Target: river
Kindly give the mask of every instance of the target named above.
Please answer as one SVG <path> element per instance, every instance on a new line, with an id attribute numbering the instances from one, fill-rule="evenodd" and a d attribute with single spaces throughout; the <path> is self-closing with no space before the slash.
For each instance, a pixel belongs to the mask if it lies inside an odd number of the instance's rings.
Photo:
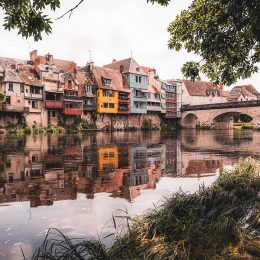
<path id="1" fill-rule="evenodd" d="M 260 132 L 246 131 L 209 131 L 183 130 L 175 134 L 156 131 L 143 133 L 139 132 L 118 132 L 112 133 L 92 132 L 76 135 L 58 135 L 12 136 L 0 135 L 0 259 L 14 260 L 22 258 L 20 246 L 28 258 L 42 242 L 49 228 L 57 228 L 70 237 L 95 238 L 99 237 L 105 243 L 110 243 L 111 239 L 107 241 L 104 237 L 114 231 L 111 222 L 112 216 L 123 215 L 125 210 L 131 215 L 143 213 L 181 189 L 185 192 L 196 192 L 201 184 L 209 185 L 219 176 L 219 169 L 232 166 L 241 157 L 251 156 L 260 157 Z"/>

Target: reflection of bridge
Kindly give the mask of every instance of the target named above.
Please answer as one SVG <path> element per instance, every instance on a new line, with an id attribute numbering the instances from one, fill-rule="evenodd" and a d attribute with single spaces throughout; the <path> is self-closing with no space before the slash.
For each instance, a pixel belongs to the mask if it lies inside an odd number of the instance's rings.
<path id="1" fill-rule="evenodd" d="M 181 123 L 184 128 L 194 128 L 198 125 L 202 127 L 213 129 L 228 129 L 233 127 L 233 118 L 235 115 L 244 114 L 250 116 L 252 119 L 253 125 L 255 129 L 260 129 L 260 100 L 252 100 L 251 101 L 220 103 L 204 105 L 193 105 L 195 106 L 183 105 L 182 108 L 182 118 Z"/>

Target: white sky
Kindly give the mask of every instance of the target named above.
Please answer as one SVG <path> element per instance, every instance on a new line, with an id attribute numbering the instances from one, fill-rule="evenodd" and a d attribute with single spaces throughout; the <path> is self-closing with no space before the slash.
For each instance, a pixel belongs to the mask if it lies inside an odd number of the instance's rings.
<path id="1" fill-rule="evenodd" d="M 182 10 L 188 6 L 191 0 L 172 0 L 171 4 L 167 7 L 163 7 L 158 5 L 147 4 L 146 0 L 85 0 L 81 6 L 73 12 L 70 20 L 66 17 L 53 23 L 53 32 L 51 36 L 44 35 L 42 42 L 35 43 L 32 39 L 23 39 L 17 33 L 17 31 L 4 31 L 2 25 L 3 12 L 0 11 L 0 56 L 17 58 L 28 59 L 29 55 L 29 42 L 31 50 L 37 49 L 40 54 L 52 53 L 57 58 L 72 60 L 76 62 L 80 65 L 85 65 L 89 58 L 89 49 L 92 53 L 92 58 L 96 65 L 101 66 L 111 62 L 113 58 L 118 60 L 130 57 L 131 50 L 134 57 L 140 65 L 152 67 L 156 68 L 159 75 L 162 79 L 175 78 L 183 78 L 180 69 L 183 63 L 190 60 L 200 60 L 200 58 L 186 52 L 184 50 L 179 52 L 168 50 L 167 43 L 169 36 L 167 32 L 167 27 L 177 14 Z M 79 2 L 79 0 L 61 0 L 62 6 L 56 13 L 50 15 L 54 18 L 59 16 Z M 236 83 L 252 84 L 260 90 L 260 72 L 251 78 Z"/>

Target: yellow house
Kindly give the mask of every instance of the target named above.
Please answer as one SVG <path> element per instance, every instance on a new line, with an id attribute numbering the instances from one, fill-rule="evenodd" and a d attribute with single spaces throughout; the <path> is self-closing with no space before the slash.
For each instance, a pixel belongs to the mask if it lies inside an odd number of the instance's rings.
<path id="1" fill-rule="evenodd" d="M 116 146 L 110 146 L 106 147 L 99 147 L 98 150 L 98 172 L 109 172 L 113 170 L 114 169 L 118 169 L 118 147 Z"/>
<path id="2" fill-rule="evenodd" d="M 118 99 L 119 93 L 118 95 L 117 85 L 119 84 L 123 84 L 121 83 L 122 79 L 122 75 L 120 80 L 118 74 L 121 75 L 118 71 L 101 67 L 94 66 L 92 72 L 98 87 L 97 90 L 96 102 L 97 108 L 97 113 L 118 113 Z"/>
<path id="3" fill-rule="evenodd" d="M 97 107 L 97 113 L 117 113 L 118 111 L 118 91 L 113 90 L 113 88 L 109 86 L 105 87 L 99 88 L 97 90 L 97 103 L 96 101 Z"/>

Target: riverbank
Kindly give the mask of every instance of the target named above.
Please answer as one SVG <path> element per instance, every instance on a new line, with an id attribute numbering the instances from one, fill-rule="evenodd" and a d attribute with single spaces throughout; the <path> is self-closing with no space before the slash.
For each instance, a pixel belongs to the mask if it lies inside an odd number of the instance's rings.
<path id="1" fill-rule="evenodd" d="M 222 173 L 217 181 L 209 188 L 202 187 L 199 191 L 193 194 L 187 194 L 180 192 L 175 194 L 158 208 L 153 209 L 142 217 L 133 217 L 125 216 L 126 226 L 119 231 L 114 220 L 116 230 L 114 234 L 115 238 L 114 244 L 108 249 L 98 241 L 82 240 L 70 240 L 57 231 L 55 236 L 52 231 L 49 232 L 42 246 L 35 252 L 33 259 L 57 258 L 68 259 L 85 259 L 89 257 L 93 259 L 214 259 L 255 259 L 260 256 L 259 245 L 259 201 L 258 196 L 260 189 L 259 175 L 260 171 L 260 162 L 248 157 L 239 163 L 232 171 Z"/>

